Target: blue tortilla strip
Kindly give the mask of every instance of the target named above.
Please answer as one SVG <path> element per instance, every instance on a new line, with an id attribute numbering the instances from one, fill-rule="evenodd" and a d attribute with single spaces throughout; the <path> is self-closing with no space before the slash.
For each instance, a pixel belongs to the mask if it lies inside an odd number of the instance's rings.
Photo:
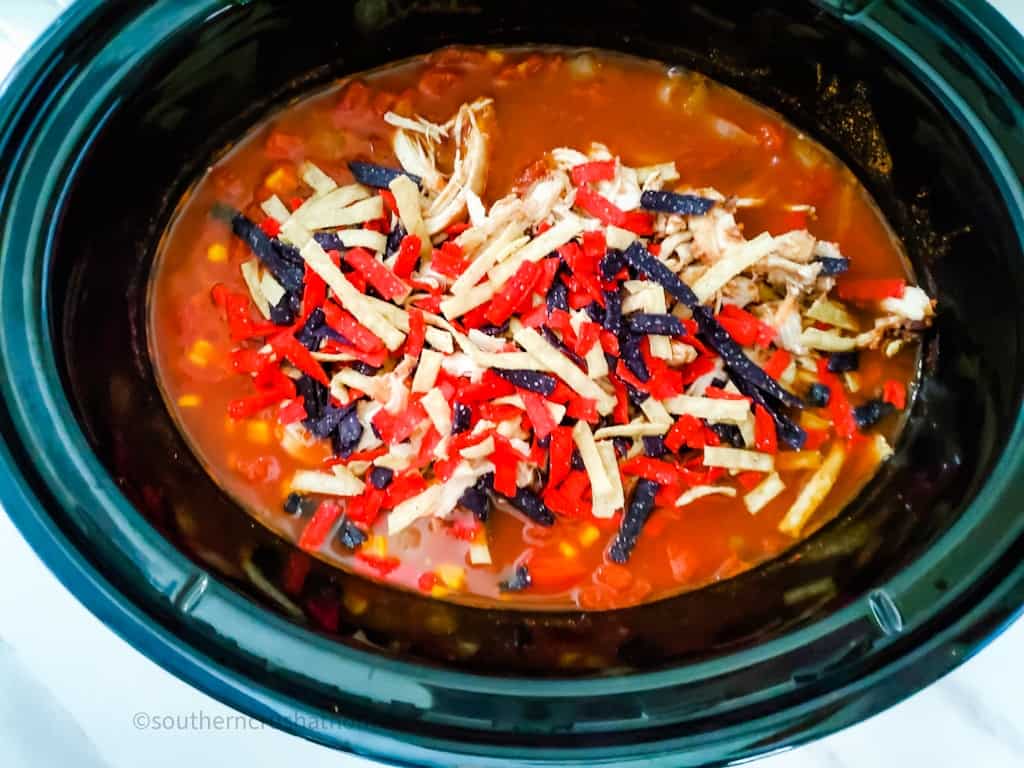
<path id="1" fill-rule="evenodd" d="M 299 293 L 302 289 L 304 272 L 300 256 L 298 264 L 283 256 L 281 245 L 275 246 L 274 242 L 258 225 L 237 211 L 231 220 L 232 232 L 246 243 L 260 261 L 287 291 Z"/>
<path id="2" fill-rule="evenodd" d="M 327 405 L 329 398 L 328 388 L 305 373 L 295 381 L 296 393 L 302 397 L 308 420 L 315 420 L 321 417 Z"/>
<path id="3" fill-rule="evenodd" d="M 733 380 L 738 389 L 755 403 L 765 408 L 772 417 L 775 424 L 778 438 L 782 443 L 794 450 L 802 449 L 806 441 L 807 435 L 805 431 L 789 418 L 777 401 L 773 401 L 749 381 L 735 376 Z"/>
<path id="4" fill-rule="evenodd" d="M 568 298 L 568 290 L 565 284 L 561 280 L 555 279 L 552 284 L 548 292 L 546 299 L 546 306 L 549 314 L 555 310 L 560 309 L 565 311 L 569 311 Z"/>
<path id="5" fill-rule="evenodd" d="M 627 319 L 627 326 L 630 331 L 636 334 L 650 334 L 668 336 L 682 336 L 686 334 L 686 329 L 681 320 L 673 315 L 665 313 L 657 314 L 636 313 L 630 315 Z"/>
<path id="6" fill-rule="evenodd" d="M 652 436 L 643 436 L 642 441 L 645 455 L 654 458 L 658 458 L 665 455 L 668 451 L 665 445 L 663 436 L 658 435 Z"/>
<path id="7" fill-rule="evenodd" d="M 320 232 L 313 233 L 314 240 L 319 244 L 324 251 L 340 251 L 343 247 L 340 238 L 336 233 Z"/>
<path id="8" fill-rule="evenodd" d="M 407 233 L 400 222 L 394 225 L 387 237 L 384 257 L 386 261 L 397 254 L 400 249 L 401 243 Z"/>
<path id="9" fill-rule="evenodd" d="M 827 370 L 833 373 L 844 373 L 858 370 L 859 366 L 859 352 L 855 350 L 846 352 L 834 352 L 828 355 Z"/>
<path id="10" fill-rule="evenodd" d="M 319 438 L 325 438 L 335 431 L 347 415 L 348 411 L 354 409 L 354 404 L 349 406 L 339 407 L 328 404 L 317 418 L 308 418 L 302 422 L 312 434 Z"/>
<path id="11" fill-rule="evenodd" d="M 890 403 L 877 399 L 872 399 L 853 409 L 853 416 L 858 428 L 862 430 L 866 429 L 875 425 L 883 418 L 894 411 L 895 407 Z"/>
<path id="12" fill-rule="evenodd" d="M 340 543 L 348 549 L 353 550 L 357 548 L 365 542 L 368 538 L 368 534 L 346 518 L 342 518 L 336 535 Z"/>
<path id="13" fill-rule="evenodd" d="M 650 374 L 643 356 L 641 349 L 645 336 L 631 333 L 625 331 L 619 338 L 620 359 L 635 377 L 642 382 L 647 382 L 650 378 Z"/>
<path id="14" fill-rule="evenodd" d="M 585 362 L 582 358 L 572 350 L 548 327 L 542 326 L 540 330 L 541 335 L 553 346 L 573 362 L 576 366 L 585 371 L 587 370 Z"/>
<path id="15" fill-rule="evenodd" d="M 605 255 L 600 261 L 599 265 L 602 278 L 605 280 L 611 280 L 626 266 L 626 262 L 620 250 L 608 250 Z"/>
<path id="16" fill-rule="evenodd" d="M 392 482 L 394 475 L 394 470 L 388 467 L 374 466 L 369 473 L 369 478 L 371 485 L 379 490 L 386 488 Z"/>
<path id="17" fill-rule="evenodd" d="M 649 394 L 635 387 L 631 384 L 629 382 L 623 381 L 627 391 L 627 396 L 630 403 L 635 406 L 638 407 L 647 400 L 650 396 Z"/>
<path id="18" fill-rule="evenodd" d="M 605 310 L 600 303 L 595 300 L 584 307 L 584 311 L 592 322 L 598 323 L 602 323 L 605 315 Z"/>
<path id="19" fill-rule="evenodd" d="M 349 367 L 359 373 L 368 376 L 375 375 L 381 368 L 376 367 L 362 361 L 356 360 L 349 363 Z"/>
<path id="20" fill-rule="evenodd" d="M 622 302 L 621 295 L 618 290 L 604 291 L 605 305 L 605 312 L 602 324 L 605 330 L 613 334 L 617 335 L 621 333 L 623 329 Z"/>
<path id="21" fill-rule="evenodd" d="M 285 512 L 291 515 L 300 515 L 303 511 L 303 507 L 304 497 L 295 492 L 290 492 L 283 503 L 283 508 Z"/>
<path id="22" fill-rule="evenodd" d="M 793 408 L 801 408 L 803 404 L 800 399 L 790 393 L 745 355 L 740 347 L 717 321 L 708 307 L 697 305 L 691 309 L 703 339 L 722 359 L 733 380 L 742 379 L 749 382 L 756 388 L 775 400 Z"/>
<path id="23" fill-rule="evenodd" d="M 719 438 L 723 442 L 731 447 L 741 449 L 747 447 L 745 441 L 739 428 L 735 424 L 717 423 L 708 423 L 707 425 Z"/>
<path id="24" fill-rule="evenodd" d="M 521 591 L 528 588 L 532 583 L 532 578 L 526 564 L 520 564 L 516 566 L 511 577 L 505 580 L 499 581 L 499 587 L 502 591 L 509 592 Z"/>
<path id="25" fill-rule="evenodd" d="M 493 490 L 494 473 L 488 473 L 478 478 L 475 484 L 466 490 L 460 499 L 459 504 L 473 512 L 475 518 L 483 522 L 487 521 L 492 503 L 489 495 Z"/>
<path id="26" fill-rule="evenodd" d="M 513 506 L 531 521 L 548 528 L 555 523 L 555 516 L 535 493 L 526 488 L 518 488 L 513 497 L 506 497 Z"/>
<path id="27" fill-rule="evenodd" d="M 675 298 L 686 306 L 692 309 L 700 304 L 696 296 L 688 286 L 661 261 L 648 251 L 640 241 L 634 241 L 623 254 L 627 263 L 659 284 Z"/>
<path id="28" fill-rule="evenodd" d="M 311 351 L 316 351 L 319 347 L 323 337 L 317 334 L 317 331 L 325 325 L 325 315 L 322 309 L 317 306 L 309 315 L 303 325 L 295 335 L 296 339 Z"/>
<path id="29" fill-rule="evenodd" d="M 342 409 L 345 413 L 332 434 L 332 448 L 335 455 L 343 457 L 347 457 L 352 454 L 362 438 L 364 427 L 359 420 L 355 401 Z"/>
<path id="30" fill-rule="evenodd" d="M 622 436 L 617 436 L 612 438 L 613 447 L 617 456 L 620 460 L 625 458 L 631 447 L 631 442 L 629 438 Z"/>
<path id="31" fill-rule="evenodd" d="M 513 384 L 517 387 L 546 396 L 551 395 L 555 390 L 557 383 L 556 377 L 550 374 L 531 370 L 519 369 L 499 369 L 495 368 L 494 373 Z"/>
<path id="32" fill-rule="evenodd" d="M 647 190 L 641 194 L 641 208 L 648 210 L 671 214 L 692 215 L 702 215 L 707 213 L 716 202 L 712 199 L 690 194 L 683 194 L 666 191 Z"/>
<path id="33" fill-rule="evenodd" d="M 452 434 L 458 434 L 466 431 L 471 427 L 472 415 L 472 410 L 469 406 L 455 401 L 453 411 L 452 430 Z"/>
<path id="34" fill-rule="evenodd" d="M 806 399 L 808 404 L 813 407 L 825 407 L 830 403 L 831 391 L 827 385 L 816 382 L 810 386 Z"/>
<path id="35" fill-rule="evenodd" d="M 627 562 L 642 530 L 653 510 L 655 498 L 660 488 L 658 484 L 645 478 L 640 478 L 637 482 L 630 502 L 625 512 L 619 529 L 609 548 L 608 555 L 609 559 L 617 563 L 623 564 Z"/>
<path id="36" fill-rule="evenodd" d="M 816 260 L 823 266 L 819 274 L 823 276 L 833 276 L 845 273 L 849 268 L 850 260 L 845 258 L 821 257 Z"/>
<path id="37" fill-rule="evenodd" d="M 270 311 L 270 321 L 276 325 L 283 326 L 291 326 L 294 322 L 300 306 L 300 303 L 292 292 L 286 292 L 276 304 L 271 306 Z"/>
<path id="38" fill-rule="evenodd" d="M 585 470 L 585 465 L 583 461 L 582 456 L 578 449 L 574 448 L 571 455 L 570 464 L 572 470 Z"/>
<path id="39" fill-rule="evenodd" d="M 507 320 L 500 325 L 496 325 L 488 323 L 479 326 L 478 330 L 487 335 L 495 337 L 505 335 L 508 331 L 511 323 Z"/>
<path id="40" fill-rule="evenodd" d="M 420 177 L 406 172 L 400 169 L 391 168 L 371 163 L 358 161 L 350 161 L 348 166 L 356 181 L 366 186 L 377 188 L 387 188 L 392 181 L 400 176 L 407 176 L 419 186 L 423 182 Z"/>

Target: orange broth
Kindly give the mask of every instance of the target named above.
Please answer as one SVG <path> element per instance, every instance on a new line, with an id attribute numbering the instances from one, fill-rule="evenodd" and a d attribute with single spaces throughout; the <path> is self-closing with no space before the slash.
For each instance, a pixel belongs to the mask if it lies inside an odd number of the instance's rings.
<path id="1" fill-rule="evenodd" d="M 252 254 L 210 210 L 223 201 L 259 220 L 259 202 L 275 192 L 284 201 L 310 192 L 298 179 L 297 165 L 309 159 L 343 185 L 352 179 L 345 162 L 356 157 L 395 166 L 383 113 L 389 109 L 443 123 L 463 103 L 484 95 L 494 98 L 498 125 L 484 200 L 487 204 L 508 193 L 527 168 L 551 148 L 601 142 L 632 167 L 674 160 L 686 185 L 714 187 L 731 196 L 764 198 L 763 207 L 741 209 L 737 216 L 748 238 L 765 229 L 775 234 L 801 225 L 786 204 L 809 204 L 816 209 L 805 225 L 816 237 L 837 242 L 851 261 L 851 274 L 867 277 L 908 277 L 900 247 L 867 192 L 837 159 L 771 112 L 731 90 L 692 73 L 672 71 L 655 62 L 602 53 L 559 50 L 450 49 L 342 81 L 271 116 L 229 149 L 182 201 L 160 247 L 151 287 L 150 348 L 166 401 L 191 445 L 217 482 L 260 523 L 295 542 L 309 518 L 290 515 L 281 508 L 294 470 L 320 467 L 331 451 L 326 440 L 297 458 L 282 449 L 274 408 L 251 420 L 227 417 L 227 402 L 251 393 L 251 381 L 231 370 L 232 339 L 209 290 L 217 282 L 244 293 L 239 264 Z M 564 520 L 544 529 L 507 510 L 494 509 L 487 523 L 493 565 L 469 566 L 466 543 L 435 519 L 422 519 L 389 540 L 372 539 L 370 544 L 401 562 L 384 580 L 446 599 L 513 607 L 606 609 L 659 598 L 732 576 L 779 554 L 796 542 L 776 528 L 800 487 L 805 471 L 785 474 L 787 489 L 754 516 L 745 509 L 740 497 L 708 496 L 680 509 L 658 508 L 649 520 L 626 566 L 608 562 L 606 551 L 618 521 Z M 837 515 L 873 475 L 878 462 L 869 440 L 854 440 L 839 481 L 802 533 L 806 536 Z M 910 345 L 893 358 L 862 351 L 854 404 L 865 401 L 890 378 L 911 385 L 917 350 Z M 375 570 L 332 537 L 314 554 L 327 562 L 377 578 Z M 502 592 L 498 585 L 524 557 L 530 560 L 534 585 L 523 592 Z M 449 583 L 433 574 L 444 564 L 464 569 L 464 581 Z M 880 429 L 892 439 L 899 417 L 887 417 Z M 385 538 L 383 518 L 371 533 Z M 808 410 L 828 418 L 825 409 Z"/>

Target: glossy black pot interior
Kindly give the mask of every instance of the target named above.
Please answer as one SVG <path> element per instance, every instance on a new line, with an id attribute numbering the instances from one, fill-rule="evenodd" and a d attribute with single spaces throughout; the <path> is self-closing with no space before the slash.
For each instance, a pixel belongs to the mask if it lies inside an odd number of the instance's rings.
<path id="1" fill-rule="evenodd" d="M 452 43 L 580 45 L 620 50 L 699 70 L 771 106 L 836 152 L 865 182 L 902 238 L 920 278 L 942 305 L 937 327 L 925 343 L 921 390 L 893 460 L 842 517 L 781 559 L 735 579 L 688 595 L 629 610 L 587 615 L 496 612 L 438 604 L 317 565 L 298 603 L 341 602 L 338 641 L 379 646 L 383 652 L 490 673 L 566 674 L 557 662 L 566 649 L 595 652 L 594 667 L 616 669 L 655 668 L 716 655 L 770 639 L 827 615 L 908 565 L 954 522 L 980 487 L 1009 436 L 1020 399 L 1022 269 L 1018 241 L 999 191 L 991 186 L 975 149 L 953 119 L 881 49 L 807 2 L 740 3 L 684 2 L 656 5 L 625 1 L 587 5 L 536 2 L 414 4 L 377 1 L 350 3 L 256 3 L 234 6 L 213 17 L 196 33 L 171 37 L 138 77 L 139 86 L 111 113 L 74 180 L 57 235 L 52 294 L 53 333 L 74 405 L 97 455 L 152 523 L 204 567 L 261 599 L 237 565 L 237 551 L 254 547 L 253 561 L 273 583 L 291 548 L 250 521 L 212 482 L 187 448 L 160 399 L 147 353 L 144 295 L 155 246 L 179 198 L 225 146 L 271 109 L 335 78 Z M 183 531 L 177 510 L 202 510 L 199 528 Z M 949 586 L 939 577 L 930 586 L 936 601 Z M 438 632 L 438 620 L 458 626 L 456 633 Z M 136 586 L 124 581 L 118 587 L 131 596 Z"/>

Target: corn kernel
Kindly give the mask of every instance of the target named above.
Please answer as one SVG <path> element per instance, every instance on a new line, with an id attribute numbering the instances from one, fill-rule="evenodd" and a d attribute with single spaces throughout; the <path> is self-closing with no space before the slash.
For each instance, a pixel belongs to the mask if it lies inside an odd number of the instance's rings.
<path id="1" fill-rule="evenodd" d="M 435 570 L 437 576 L 445 586 L 450 589 L 457 590 L 463 586 L 465 581 L 465 569 L 460 566 L 452 564 L 439 564 Z"/>
<path id="2" fill-rule="evenodd" d="M 367 610 L 369 603 L 368 599 L 363 595 L 354 593 L 346 592 L 343 597 L 343 603 L 347 611 L 353 615 L 361 615 Z"/>
<path id="3" fill-rule="evenodd" d="M 435 598 L 443 598 L 449 594 L 449 590 L 445 587 L 440 585 L 431 586 L 430 595 Z"/>
<path id="4" fill-rule="evenodd" d="M 292 176 L 287 169 L 283 167 L 279 167 L 270 173 L 264 180 L 264 185 L 271 191 L 280 195 L 287 194 L 293 190 L 294 186 L 294 182 Z"/>
<path id="5" fill-rule="evenodd" d="M 388 545 L 387 538 L 381 535 L 373 535 L 363 544 L 362 551 L 366 554 L 381 558 L 386 557 L 388 550 Z"/>
<path id="6" fill-rule="evenodd" d="M 505 57 L 503 53 L 499 51 L 493 50 L 489 50 L 486 55 L 489 60 L 495 63 L 499 63 L 503 62 Z"/>
<path id="7" fill-rule="evenodd" d="M 219 242 L 217 242 L 210 245 L 207 250 L 207 257 L 210 262 L 218 263 L 222 263 L 226 261 L 228 257 L 228 252 L 226 246 Z"/>
<path id="8" fill-rule="evenodd" d="M 580 542 L 583 547 L 588 547 L 594 544 L 600 537 L 600 530 L 594 524 L 587 524 L 581 532 L 579 538 Z"/>
<path id="9" fill-rule="evenodd" d="M 266 421 L 258 420 L 251 420 L 246 423 L 246 434 L 249 441 L 261 444 L 269 444 L 271 437 L 270 426 Z"/>
<path id="10" fill-rule="evenodd" d="M 190 408 L 199 406 L 201 403 L 201 399 L 199 395 L 193 394 L 187 394 L 179 397 L 177 402 L 180 407 Z"/>
<path id="11" fill-rule="evenodd" d="M 566 541 L 561 541 L 559 544 L 559 549 L 563 556 L 567 558 L 573 558 L 577 556 L 578 552 L 576 548 L 573 545 Z"/>
<path id="12" fill-rule="evenodd" d="M 209 362 L 214 349 L 213 345 L 208 341 L 204 339 L 197 339 L 194 343 L 188 354 L 188 358 L 195 366 L 205 367 Z"/>
<path id="13" fill-rule="evenodd" d="M 571 651 L 566 651 L 561 653 L 558 662 L 559 666 L 568 667 L 575 665 L 580 659 L 581 655 L 579 652 Z"/>

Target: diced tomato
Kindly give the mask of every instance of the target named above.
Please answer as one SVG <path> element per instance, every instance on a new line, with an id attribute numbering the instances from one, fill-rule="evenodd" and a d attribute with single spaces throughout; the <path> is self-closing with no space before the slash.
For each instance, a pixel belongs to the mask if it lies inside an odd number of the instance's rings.
<path id="1" fill-rule="evenodd" d="M 688 414 L 680 416 L 667 433 L 664 440 L 666 447 L 673 452 L 677 452 L 684 446 L 695 449 L 701 449 L 705 446 L 704 433 L 704 426 L 700 419 Z"/>
<path id="2" fill-rule="evenodd" d="M 270 133 L 264 145 L 264 153 L 266 157 L 276 160 L 296 160 L 302 157 L 304 150 L 304 140 L 299 136 L 288 134 L 278 130 L 274 130 Z"/>
<path id="3" fill-rule="evenodd" d="M 385 577 L 397 568 L 402 562 L 396 557 L 382 557 L 364 552 L 358 551 L 355 558 L 367 566 L 381 578 Z"/>
<path id="4" fill-rule="evenodd" d="M 259 224 L 260 227 L 267 236 L 272 238 L 277 237 L 280 231 L 280 223 L 272 217 L 267 216 Z"/>
<path id="5" fill-rule="evenodd" d="M 374 525 L 378 518 L 384 501 L 384 495 L 382 491 L 368 485 L 366 489 L 361 495 L 350 498 L 347 503 L 346 516 L 351 522 L 359 524 L 368 528 Z"/>
<path id="6" fill-rule="evenodd" d="M 382 492 L 383 497 L 382 508 L 391 509 L 404 501 L 417 495 L 425 489 L 426 483 L 421 473 L 417 471 L 411 471 L 395 476 L 392 481 Z"/>
<path id="7" fill-rule="evenodd" d="M 590 398 L 580 396 L 572 399 L 568 403 L 566 412 L 569 417 L 592 424 L 597 423 L 600 419 L 596 401 Z"/>
<path id="8" fill-rule="evenodd" d="M 551 553 L 540 550 L 532 549 L 527 551 L 525 556 L 531 579 L 532 586 L 537 589 L 548 591 L 567 588 L 576 584 L 587 575 L 587 568 L 575 558 L 567 558 L 558 553 Z"/>

